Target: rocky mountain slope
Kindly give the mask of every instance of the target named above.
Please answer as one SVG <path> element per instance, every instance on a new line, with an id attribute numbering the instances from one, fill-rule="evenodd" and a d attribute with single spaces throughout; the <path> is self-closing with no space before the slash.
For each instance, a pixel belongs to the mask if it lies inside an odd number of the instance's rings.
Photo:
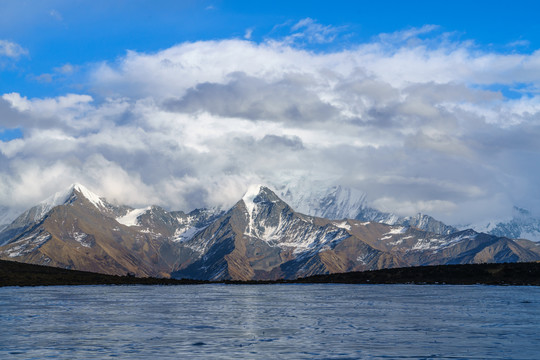
<path id="1" fill-rule="evenodd" d="M 420 265 L 529 261 L 540 259 L 540 253 L 534 248 L 521 245 L 510 239 L 477 233 L 471 230 L 444 235 L 423 231 L 413 226 L 393 225 L 355 220 L 333 220 L 305 215 L 296 212 L 265 186 L 257 186 L 250 189 L 236 205 L 209 227 L 183 244 L 199 254 L 197 260 L 178 269 L 172 275 L 179 278 L 184 277 L 210 279 L 264 279 L 293 278 L 319 274 Z"/>
<path id="2" fill-rule="evenodd" d="M 421 230 L 420 222 L 426 222 L 424 217 L 412 218 L 396 226 L 364 219 L 330 219 L 302 214 L 296 211 L 267 187 L 258 185 L 250 188 L 242 199 L 226 212 L 214 210 L 195 210 L 189 213 L 178 211 L 169 212 L 157 206 L 138 209 L 110 204 L 81 185 L 75 184 L 65 191 L 54 195 L 21 215 L 0 233 L 0 258 L 35 264 L 121 275 L 131 273 L 140 276 L 154 276 L 216 280 L 229 279 L 241 280 L 294 278 L 320 274 L 422 265 L 533 261 L 540 260 L 540 247 L 530 241 L 522 240 L 518 241 L 468 230 L 447 234 L 439 228 L 434 231 Z M 430 226 L 437 223 L 428 218 Z"/>
<path id="3" fill-rule="evenodd" d="M 265 279 L 294 278 L 318 273 L 341 272 L 352 268 L 361 269 L 400 266 L 405 264 L 391 254 L 380 251 L 355 238 L 345 229 L 326 219 L 307 216 L 296 212 L 265 186 L 256 186 L 249 189 L 245 196 L 231 209 L 205 230 L 184 243 L 187 247 L 199 252 L 198 260 L 172 273 L 174 277 L 194 277 L 206 279 Z"/>
<path id="4" fill-rule="evenodd" d="M 65 268 L 123 275 L 130 273 L 140 276 L 168 276 L 177 262 L 192 255 L 192 250 L 174 245 L 174 235 L 182 229 L 181 223 L 189 216 L 182 213 L 172 215 L 157 207 L 152 207 L 135 219 L 133 224 L 124 224 L 118 221 L 135 210 L 128 207 L 112 205 L 79 184 L 75 184 L 65 191 L 56 194 L 20 215 L 17 219 L 0 233 L 0 257 L 27 263 L 47 265 Z M 178 226 L 174 226 L 175 220 Z"/>

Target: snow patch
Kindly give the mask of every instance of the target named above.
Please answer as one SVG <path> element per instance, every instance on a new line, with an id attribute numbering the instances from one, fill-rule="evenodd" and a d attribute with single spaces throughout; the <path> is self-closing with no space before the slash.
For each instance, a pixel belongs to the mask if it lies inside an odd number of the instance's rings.
<path id="1" fill-rule="evenodd" d="M 73 194 L 74 191 L 77 191 L 91 203 L 98 208 L 106 206 L 99 196 L 95 194 L 82 185 L 77 183 L 75 183 L 65 190 L 58 192 L 42 201 L 35 207 L 36 210 L 34 218 L 34 222 L 39 220 L 55 207 L 57 206 L 66 204 Z"/>
<path id="2" fill-rule="evenodd" d="M 437 251 L 446 248 L 450 247 L 460 242 L 467 240 L 473 240 L 478 235 L 474 234 L 473 235 L 467 234 L 462 234 L 457 236 L 449 238 L 441 238 L 437 237 L 428 239 L 424 238 L 418 240 L 411 250 L 415 251 L 430 250 L 435 250 Z"/>
<path id="3" fill-rule="evenodd" d="M 388 232 L 382 235 L 389 235 L 402 234 L 406 232 L 407 231 L 407 227 L 396 227 L 398 228 L 393 228 Z"/>
<path id="4" fill-rule="evenodd" d="M 177 229 L 172 239 L 173 242 L 185 242 L 190 240 L 191 239 L 202 230 L 205 228 L 190 227 L 190 228 L 181 229 Z"/>
<path id="5" fill-rule="evenodd" d="M 179 224 L 183 225 L 186 224 L 188 225 L 192 223 L 196 218 L 193 216 L 188 216 L 185 218 L 179 216 L 175 218 L 177 220 Z"/>
<path id="6" fill-rule="evenodd" d="M 126 226 L 139 226 L 138 217 L 151 210 L 151 207 L 145 207 L 147 208 L 135 209 L 130 211 L 125 215 L 121 217 L 116 218 L 117 222 Z"/>
<path id="7" fill-rule="evenodd" d="M 155 239 L 156 239 L 163 235 L 162 234 L 153 232 L 152 229 L 148 228 L 144 228 L 139 232 L 147 234 Z"/>
<path id="8" fill-rule="evenodd" d="M 368 253 L 364 253 L 364 254 L 359 255 L 356 260 L 359 263 L 363 265 L 368 265 L 368 263 L 372 258 L 373 256 Z"/>
<path id="9" fill-rule="evenodd" d="M 408 228 L 406 227 L 394 227 L 396 228 L 391 228 L 390 231 L 386 232 L 387 233 L 382 234 L 382 237 L 378 240 L 381 241 L 388 240 L 392 238 L 396 235 L 402 234 L 406 232 Z M 395 243 L 390 243 L 390 245 L 394 245 L 396 243 L 394 242 Z"/>
<path id="10" fill-rule="evenodd" d="M 247 190 L 242 199 L 250 215 L 255 207 L 254 198 L 260 193 L 263 186 L 261 185 L 251 185 Z"/>
<path id="11" fill-rule="evenodd" d="M 38 248 L 51 238 L 51 235 L 47 233 L 44 234 L 40 234 L 36 236 L 30 236 L 20 239 L 14 243 L 17 244 L 4 252 L 4 254 L 8 255 L 10 258 L 17 257 L 27 254 Z"/>
<path id="12" fill-rule="evenodd" d="M 351 226 L 346 222 L 348 221 L 344 221 L 339 223 L 334 223 L 334 224 L 336 227 L 344 229 L 349 231 L 351 230 Z"/>
<path id="13" fill-rule="evenodd" d="M 76 232 L 72 234 L 74 235 L 73 236 L 74 240 L 81 244 L 84 247 L 90 248 L 92 246 L 91 242 L 85 241 L 88 235 L 84 233 L 80 233 Z"/>
<path id="14" fill-rule="evenodd" d="M 106 206 L 99 196 L 92 192 L 82 185 L 77 183 L 72 185 L 72 189 L 80 193 L 95 206 L 98 208 Z"/>

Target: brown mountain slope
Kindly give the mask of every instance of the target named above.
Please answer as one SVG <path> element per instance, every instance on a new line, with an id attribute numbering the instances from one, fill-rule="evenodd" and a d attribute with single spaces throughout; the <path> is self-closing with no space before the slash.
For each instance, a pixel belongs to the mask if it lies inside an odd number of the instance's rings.
<path id="1" fill-rule="evenodd" d="M 6 259 L 14 259 L 21 262 L 47 265 L 65 268 L 121 275 L 132 273 L 138 276 L 168 276 L 175 263 L 184 257 L 190 257 L 191 250 L 173 246 L 166 237 L 157 237 L 120 224 L 105 211 L 90 201 L 80 191 L 74 190 L 69 202 L 55 207 L 47 213 L 45 217 L 36 222 L 6 245 L 0 247 L 0 257 Z"/>

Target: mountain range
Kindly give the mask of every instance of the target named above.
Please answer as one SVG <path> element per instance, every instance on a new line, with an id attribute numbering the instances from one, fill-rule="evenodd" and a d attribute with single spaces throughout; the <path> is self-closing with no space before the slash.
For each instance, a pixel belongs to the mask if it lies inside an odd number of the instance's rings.
<path id="1" fill-rule="evenodd" d="M 283 199 L 300 212 L 314 216 L 332 219 L 342 219 L 346 218 L 383 223 L 390 225 L 396 225 L 411 226 L 434 233 L 447 235 L 458 231 L 457 227 L 447 225 L 439 221 L 428 215 L 419 213 L 414 216 L 403 217 L 392 213 L 383 212 L 369 206 L 367 200 L 367 195 L 357 190 L 340 186 L 335 186 L 323 191 L 302 191 L 302 189 L 286 187 L 280 190 L 280 194 Z"/>
<path id="2" fill-rule="evenodd" d="M 461 230 L 473 229 L 478 232 L 483 232 L 493 235 L 515 239 L 526 239 L 540 243 L 540 218 L 536 217 L 528 210 L 514 206 L 510 218 L 496 219 L 480 223 L 448 225 L 426 214 L 419 213 L 413 216 L 401 216 L 388 212 L 384 212 L 369 206 L 366 194 L 355 189 L 338 186 L 327 188 L 321 187 L 314 190 L 302 182 L 299 184 L 289 185 L 279 188 L 279 193 L 281 197 L 298 211 L 309 215 L 334 219 L 346 218 L 379 222 L 391 225 L 413 226 L 423 230 L 440 234 L 449 234 Z"/>
<path id="3" fill-rule="evenodd" d="M 251 186 L 241 200 L 226 211 L 215 209 L 198 209 L 190 212 L 168 211 L 158 206 L 137 209 L 111 203 L 79 184 L 74 184 L 64 191 L 56 194 L 24 212 L 0 231 L 0 258 L 35 264 L 112 274 L 218 280 L 289 279 L 312 275 L 422 265 L 534 261 L 540 260 L 540 246 L 535 242 L 450 227 L 426 215 L 406 218 L 380 212 L 366 206 L 365 195 L 340 187 L 332 188 L 317 200 L 315 196 L 300 198 L 286 189 L 273 190 L 261 185 Z"/>

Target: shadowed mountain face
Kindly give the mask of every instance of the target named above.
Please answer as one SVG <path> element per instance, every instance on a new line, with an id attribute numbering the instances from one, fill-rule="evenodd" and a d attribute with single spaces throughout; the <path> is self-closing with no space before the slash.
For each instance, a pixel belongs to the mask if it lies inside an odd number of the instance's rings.
<path id="1" fill-rule="evenodd" d="M 206 210 L 195 210 L 189 213 L 168 211 L 156 206 L 139 209 L 113 205 L 78 184 L 62 193 L 56 194 L 23 214 L 0 233 L 0 258 L 35 264 L 121 275 L 132 273 L 139 276 L 154 276 L 216 280 L 229 279 L 237 280 L 294 278 L 320 274 L 421 265 L 532 261 L 540 260 L 540 250 L 536 244 L 522 240 L 517 241 L 467 230 L 443 235 L 421 230 L 413 224 L 393 225 L 351 219 L 333 220 L 298 213 L 265 186 L 252 186 L 242 199 L 226 212 Z"/>

